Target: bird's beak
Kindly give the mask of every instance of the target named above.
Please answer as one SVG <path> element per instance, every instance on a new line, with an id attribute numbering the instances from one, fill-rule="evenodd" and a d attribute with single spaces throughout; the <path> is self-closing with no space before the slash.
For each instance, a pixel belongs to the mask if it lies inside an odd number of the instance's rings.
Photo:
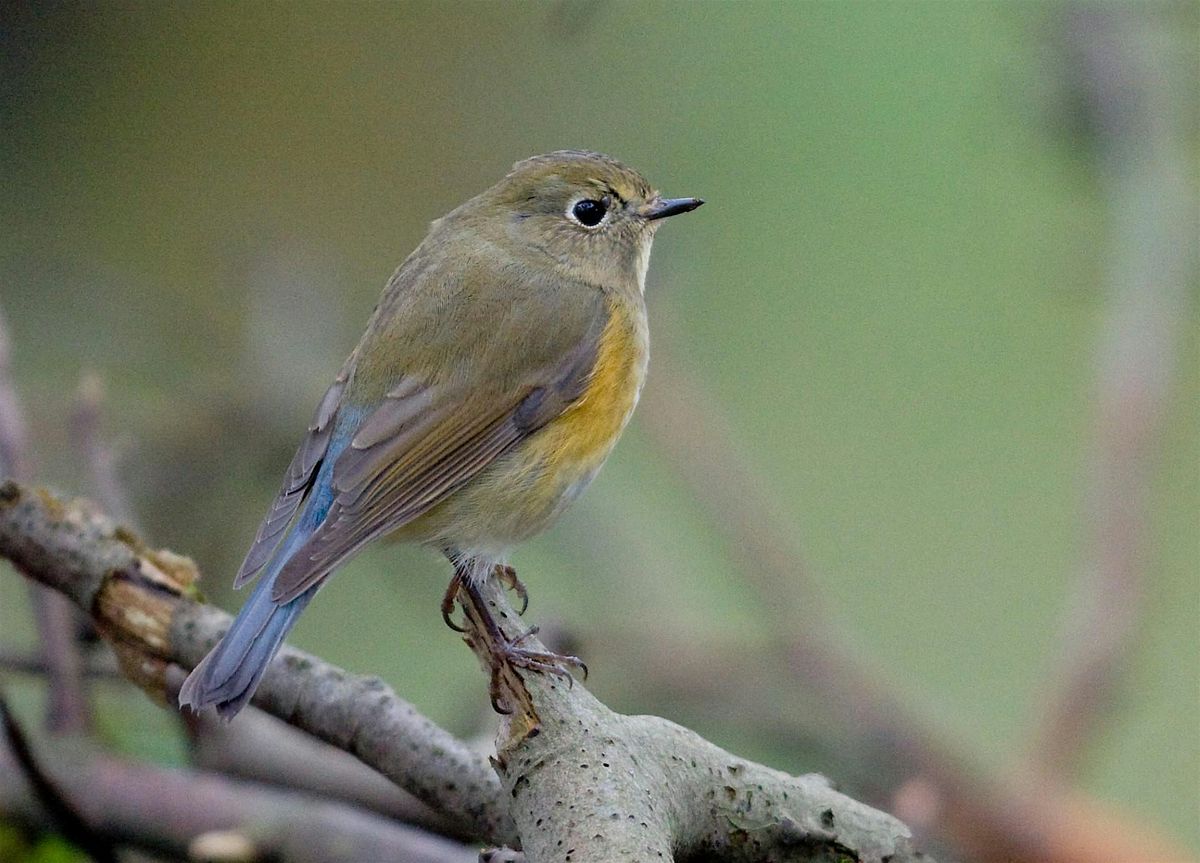
<path id="1" fill-rule="evenodd" d="M 657 199 L 651 202 L 643 209 L 642 214 L 647 220 L 656 220 L 691 211 L 699 207 L 705 202 L 701 199 L 692 197 L 683 197 L 685 198 Z"/>

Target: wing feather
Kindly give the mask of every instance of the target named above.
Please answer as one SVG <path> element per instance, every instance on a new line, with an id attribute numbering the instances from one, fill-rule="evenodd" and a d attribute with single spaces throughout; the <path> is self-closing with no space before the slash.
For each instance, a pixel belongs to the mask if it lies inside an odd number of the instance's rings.
<path id="1" fill-rule="evenodd" d="M 353 439 L 334 464 L 332 480 L 337 495 L 324 521 L 277 574 L 271 599 L 284 603 L 302 594 L 365 544 L 410 522 L 444 499 L 516 444 L 559 415 L 583 394 L 593 369 L 609 313 L 602 297 L 597 291 L 589 320 L 586 316 L 578 340 L 551 363 L 534 371 L 506 392 L 483 392 L 462 387 L 423 386 L 409 379 L 393 389 L 383 403 L 366 418 Z M 492 411 L 480 411 L 479 405 L 492 405 Z"/>
<path id="2" fill-rule="evenodd" d="M 326 453 L 332 433 L 334 419 L 349 376 L 349 362 L 323 396 L 300 445 L 285 473 L 281 489 L 272 503 L 234 580 L 234 588 L 242 586 L 254 578 L 270 559 L 302 501 L 307 495 L 320 464 Z"/>

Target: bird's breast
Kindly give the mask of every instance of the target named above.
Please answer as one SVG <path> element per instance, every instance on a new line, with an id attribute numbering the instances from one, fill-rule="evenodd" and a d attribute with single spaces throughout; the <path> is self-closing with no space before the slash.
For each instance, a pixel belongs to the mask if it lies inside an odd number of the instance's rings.
<path id="1" fill-rule="evenodd" d="M 544 460 L 548 483 L 552 486 L 556 474 L 594 473 L 610 452 L 628 421 L 637 403 L 644 380 L 648 358 L 648 337 L 644 311 L 640 306 L 618 300 L 609 305 L 609 318 L 601 335 L 595 363 L 583 393 L 568 409 L 528 441 L 529 452 Z"/>

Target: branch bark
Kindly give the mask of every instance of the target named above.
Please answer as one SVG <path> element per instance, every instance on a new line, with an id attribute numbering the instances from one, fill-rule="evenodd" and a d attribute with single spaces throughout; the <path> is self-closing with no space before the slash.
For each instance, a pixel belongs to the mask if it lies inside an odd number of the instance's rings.
<path id="1" fill-rule="evenodd" d="M 788 775 L 731 755 L 680 726 L 658 717 L 624 716 L 610 711 L 580 684 L 545 675 L 505 673 L 506 701 L 518 708 L 502 725 L 495 766 L 419 714 L 376 679 L 352 676 L 314 657 L 285 648 L 264 678 L 254 704 L 312 734 L 352 753 L 437 810 L 469 825 L 479 840 L 522 847 L 529 861 L 657 860 L 802 861 L 842 859 L 899 863 L 926 858 L 913 848 L 909 831 L 898 820 L 833 791 L 821 777 Z M 169 552 L 151 549 L 85 501 L 67 501 L 10 483 L 0 486 L 0 552 L 31 578 L 63 592 L 95 618 L 99 631 L 116 649 L 127 675 L 157 697 L 165 695 L 168 665 L 197 663 L 228 624 L 229 616 L 196 602 L 194 564 Z M 490 584 L 484 598 L 511 637 L 520 622 L 499 585 Z M 468 639 L 486 660 L 489 649 L 477 625 Z M 468 606 L 468 621 L 478 620 Z"/>
<path id="2" fill-rule="evenodd" d="M 364 808 L 393 820 L 419 827 L 435 834 L 468 841 L 473 837 L 465 825 L 436 812 L 348 753 L 322 742 L 256 709 L 241 713 L 236 722 L 227 723 L 209 715 L 189 716 L 190 744 L 193 765 L 208 771 L 311 793 Z M 173 702 L 184 677 L 182 670 L 168 677 L 169 700 Z"/>

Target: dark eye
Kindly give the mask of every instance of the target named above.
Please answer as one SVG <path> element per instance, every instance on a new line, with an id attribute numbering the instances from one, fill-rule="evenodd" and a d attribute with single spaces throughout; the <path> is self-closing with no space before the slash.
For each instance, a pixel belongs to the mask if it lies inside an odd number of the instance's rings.
<path id="1" fill-rule="evenodd" d="M 600 200 L 585 199 L 577 202 L 572 209 L 572 215 L 578 222 L 587 227 L 596 227 L 604 218 L 608 209 L 607 202 Z"/>

